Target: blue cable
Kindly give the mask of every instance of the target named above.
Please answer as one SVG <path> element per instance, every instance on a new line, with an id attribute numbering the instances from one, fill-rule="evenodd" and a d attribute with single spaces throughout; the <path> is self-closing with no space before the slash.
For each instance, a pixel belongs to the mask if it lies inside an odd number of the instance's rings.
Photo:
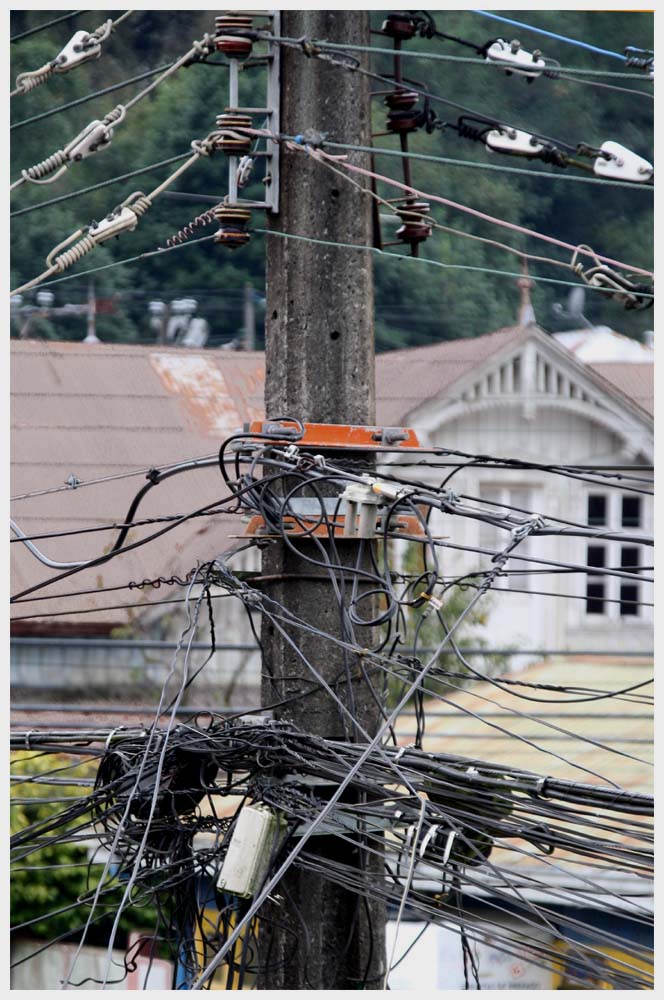
<path id="1" fill-rule="evenodd" d="M 626 61 L 626 56 L 622 54 L 609 50 L 603 49 L 596 46 L 539 28 L 486 11 L 473 9 L 471 12 L 500 21 L 564 42 L 574 45 L 599 54 L 609 56 L 618 59 L 622 61 Z"/>

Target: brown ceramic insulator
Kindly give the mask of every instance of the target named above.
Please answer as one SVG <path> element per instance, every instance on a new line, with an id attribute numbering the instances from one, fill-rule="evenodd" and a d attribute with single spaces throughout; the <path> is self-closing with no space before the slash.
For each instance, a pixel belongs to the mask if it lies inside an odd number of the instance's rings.
<path id="1" fill-rule="evenodd" d="M 216 141 L 216 148 L 229 155 L 245 155 L 250 152 L 252 143 L 252 136 L 239 136 L 223 135 Z M 239 130 L 252 127 L 253 121 L 251 116 L 239 113 L 228 112 L 217 116 L 216 121 L 217 127 L 221 130 Z"/>
<path id="2" fill-rule="evenodd" d="M 424 217 L 429 214 L 430 205 L 425 202 L 411 202 L 400 205 L 397 209 L 397 213 L 401 219 L 403 224 L 397 231 L 396 235 L 399 240 L 405 243 L 418 243 L 424 241 L 432 235 L 432 227 Z"/>
<path id="3" fill-rule="evenodd" d="M 416 104 L 419 96 L 416 92 L 409 91 L 404 89 L 398 89 L 387 95 L 384 102 L 391 110 L 396 110 L 400 111 L 409 110 Z"/>
<path id="4" fill-rule="evenodd" d="M 387 118 L 387 129 L 391 132 L 397 134 L 405 134 L 411 132 L 416 131 L 419 126 L 418 121 L 420 114 L 419 108 L 412 108 L 408 110 L 394 110 L 389 112 Z"/>
<path id="5" fill-rule="evenodd" d="M 214 208 L 214 215 L 219 224 L 219 228 L 214 238 L 215 243 L 221 244 L 231 249 L 237 248 L 245 245 L 250 241 L 251 235 L 246 229 L 251 217 L 251 210 L 238 206 L 221 205 Z"/>
<path id="6" fill-rule="evenodd" d="M 233 34 L 226 33 L 241 30 L 250 30 L 253 25 L 253 20 L 250 16 L 228 12 L 215 18 L 216 35 L 215 40 L 216 49 L 224 54 L 229 58 L 244 59 L 250 55 L 253 45 L 252 39 Z"/>
<path id="7" fill-rule="evenodd" d="M 382 29 L 383 33 L 395 39 L 402 40 L 406 40 L 411 38 L 416 34 L 417 28 L 416 20 L 406 11 L 396 11 L 389 13 L 382 25 Z"/>

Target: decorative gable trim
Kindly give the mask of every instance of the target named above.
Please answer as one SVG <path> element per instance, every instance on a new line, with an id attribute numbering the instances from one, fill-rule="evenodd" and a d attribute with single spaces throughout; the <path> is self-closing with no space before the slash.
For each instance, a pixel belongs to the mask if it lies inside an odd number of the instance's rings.
<path id="1" fill-rule="evenodd" d="M 580 416 L 606 427 L 623 439 L 626 449 L 633 453 L 651 454 L 653 450 L 651 419 L 598 375 L 576 360 L 537 327 L 531 327 L 517 340 L 510 343 L 446 388 L 444 395 L 426 400 L 407 415 L 406 422 L 425 431 L 431 431 L 466 413 L 516 403 L 521 406 L 524 420 L 534 420 L 539 407 L 558 407 L 576 412 Z"/>

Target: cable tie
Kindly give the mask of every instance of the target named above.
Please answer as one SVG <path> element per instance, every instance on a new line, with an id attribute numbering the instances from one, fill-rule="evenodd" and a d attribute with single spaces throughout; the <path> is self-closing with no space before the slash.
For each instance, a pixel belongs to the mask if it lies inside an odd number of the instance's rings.
<path id="1" fill-rule="evenodd" d="M 451 830 L 448 835 L 444 852 L 443 856 L 442 865 L 445 866 L 449 859 L 454 841 L 457 835 L 455 830 Z"/>
<path id="2" fill-rule="evenodd" d="M 440 824 L 435 824 L 430 827 L 422 841 L 420 845 L 419 854 L 421 859 L 423 857 L 427 846 L 430 840 L 434 837 L 436 833 L 440 828 Z"/>
<path id="3" fill-rule="evenodd" d="M 72 473 L 64 482 L 65 485 L 74 490 L 80 485 L 81 481 Z"/>

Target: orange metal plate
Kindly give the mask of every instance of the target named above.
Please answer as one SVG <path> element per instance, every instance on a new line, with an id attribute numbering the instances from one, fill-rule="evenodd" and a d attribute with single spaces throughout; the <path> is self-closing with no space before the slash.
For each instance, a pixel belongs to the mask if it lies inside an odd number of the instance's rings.
<path id="1" fill-rule="evenodd" d="M 315 447 L 329 449 L 358 449 L 376 451 L 420 448 L 420 443 L 414 430 L 407 428 L 386 428 L 379 426 L 345 425 L 314 423 L 304 423 L 305 434 L 302 438 L 295 440 L 286 436 L 282 439 L 275 434 L 275 442 L 282 441 L 295 444 L 299 447 Z M 264 427 L 278 422 L 253 420 L 249 427 L 249 433 L 264 434 Z M 383 441 L 384 431 L 397 431 L 404 435 L 404 439 L 389 443 Z M 295 428 L 296 424 L 286 421 L 278 421 L 286 428 Z"/>

